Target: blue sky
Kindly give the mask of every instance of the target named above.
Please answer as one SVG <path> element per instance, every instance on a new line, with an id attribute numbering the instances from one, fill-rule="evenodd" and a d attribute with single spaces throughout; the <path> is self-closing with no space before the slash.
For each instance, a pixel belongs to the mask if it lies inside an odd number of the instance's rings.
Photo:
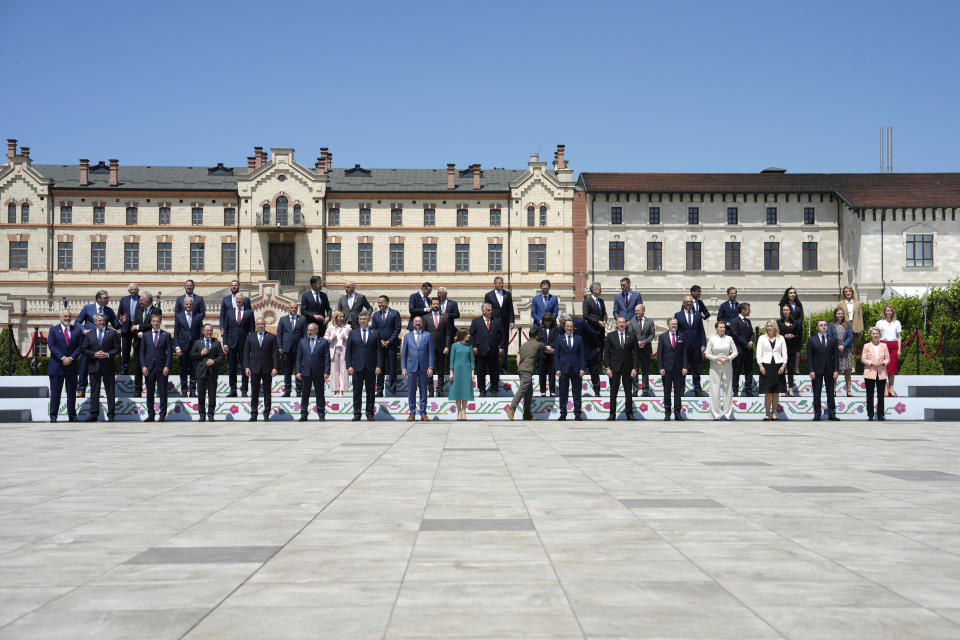
<path id="1" fill-rule="evenodd" d="M 955 2 L 469 2 L 110 2 L 0 2 L 0 58 L 4 67 L 0 136 L 19 138 L 37 162 L 74 163 L 79 158 L 119 158 L 122 164 L 244 164 L 254 145 L 296 148 L 297 158 L 309 166 L 323 145 L 331 148 L 335 166 L 442 167 L 446 164 L 523 167 L 530 152 L 539 151 L 548 162 L 557 143 L 565 143 L 571 168 L 578 171 L 757 171 L 773 164 L 792 171 L 878 171 L 881 125 L 894 125 L 895 171 L 957 171 L 960 167 L 957 26 L 960 4 Z"/>

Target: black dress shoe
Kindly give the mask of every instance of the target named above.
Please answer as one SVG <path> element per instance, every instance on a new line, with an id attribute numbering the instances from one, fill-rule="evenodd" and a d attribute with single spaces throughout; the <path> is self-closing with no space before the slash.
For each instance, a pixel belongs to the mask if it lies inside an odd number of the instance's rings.
<path id="1" fill-rule="evenodd" d="M 367 417 L 367 420 L 371 421 L 375 420 L 375 416 L 373 414 L 369 414 L 365 417 Z"/>
<path id="2" fill-rule="evenodd" d="M 840 419 L 836 416 L 830 416 L 829 419 L 831 421 L 839 421 Z"/>
<path id="3" fill-rule="evenodd" d="M 680 421 L 684 419 L 681 413 L 677 412 L 675 412 L 674 415 L 674 419 L 678 421 Z"/>
<path id="4" fill-rule="evenodd" d="M 166 420 L 166 415 L 160 415 L 157 419 L 161 422 L 165 422 Z"/>
<path id="5" fill-rule="evenodd" d="M 289 397 L 291 396 L 291 392 L 289 391 L 285 391 L 282 396 L 283 397 Z"/>
<path id="6" fill-rule="evenodd" d="M 212 422 L 215 420 L 214 415 L 215 414 L 208 414 L 208 421 Z"/>
<path id="7" fill-rule="evenodd" d="M 559 415 L 558 421 L 566 421 L 566 417 L 565 415 L 561 415 L 560 417 Z"/>
<path id="8" fill-rule="evenodd" d="M 265 415 L 264 420 L 266 422 L 270 422 L 271 420 L 271 416 L 267 415 Z"/>
<path id="9" fill-rule="evenodd" d="M 302 416 L 299 418 L 299 422 L 304 422 L 308 421 L 308 416 Z"/>
<path id="10" fill-rule="evenodd" d="M 817 415 L 813 417 L 813 421 L 820 421 L 822 420 L 822 416 Z"/>
<path id="11" fill-rule="evenodd" d="M 49 421 L 51 423 L 57 423 L 57 418 L 50 418 Z"/>
<path id="12" fill-rule="evenodd" d="M 107 418 L 108 422 L 113 422 L 115 421 L 115 417 L 113 416 L 108 416 Z"/>
<path id="13" fill-rule="evenodd" d="M 584 419 L 582 415 L 582 414 L 580 415 L 576 415 L 574 419 L 576 421 L 583 421 Z"/>
<path id="14" fill-rule="evenodd" d="M 663 419 L 665 421 L 670 421 L 671 419 L 671 415 L 666 413 Z"/>
<path id="15" fill-rule="evenodd" d="M 617 420 L 617 416 L 615 415 L 611 415 L 606 419 L 609 421 L 615 421 Z"/>
<path id="16" fill-rule="evenodd" d="M 632 420 L 636 419 L 634 415 L 635 414 L 627 414 L 626 417 L 627 420 Z"/>
<path id="17" fill-rule="evenodd" d="M 84 420 L 86 422 L 97 422 L 98 418 L 94 416 L 95 417 L 90 417 Z"/>
<path id="18" fill-rule="evenodd" d="M 361 420 L 361 416 L 357 415 L 355 415 L 352 419 L 352 421 L 359 421 Z"/>
<path id="19" fill-rule="evenodd" d="M 322 414 L 322 413 L 318 415 L 318 419 L 321 421 L 325 421 L 325 414 Z"/>
<path id="20" fill-rule="evenodd" d="M 199 419 L 200 422 L 205 422 L 206 420 L 206 419 L 205 415 L 201 414 L 198 419 Z"/>
<path id="21" fill-rule="evenodd" d="M 230 392 L 224 397 L 231 398 L 236 398 L 237 396 L 237 394 L 235 390 Z"/>
<path id="22" fill-rule="evenodd" d="M 253 422 L 257 421 L 258 417 L 258 416 L 254 414 L 253 416 L 252 414 L 248 420 L 248 421 Z"/>
<path id="23" fill-rule="evenodd" d="M 885 416 L 881 414 L 876 418 L 880 421 L 885 421 Z"/>
<path id="24" fill-rule="evenodd" d="M 146 422 L 154 422 L 155 420 L 155 416 L 150 415 L 143 421 Z"/>

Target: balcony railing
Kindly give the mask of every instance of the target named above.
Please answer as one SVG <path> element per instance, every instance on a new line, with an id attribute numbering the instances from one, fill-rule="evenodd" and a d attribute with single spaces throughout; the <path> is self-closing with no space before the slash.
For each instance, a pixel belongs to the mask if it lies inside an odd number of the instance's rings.
<path id="1" fill-rule="evenodd" d="M 278 229 L 297 231 L 301 231 L 305 230 L 305 218 L 303 214 L 282 214 L 278 215 L 274 213 L 267 214 L 257 213 L 255 217 L 255 226 L 259 229 L 269 230 Z"/>
<path id="2" fill-rule="evenodd" d="M 294 286 L 296 283 L 296 271 L 292 270 L 280 270 L 268 269 L 268 280 L 278 281 L 281 286 Z"/>

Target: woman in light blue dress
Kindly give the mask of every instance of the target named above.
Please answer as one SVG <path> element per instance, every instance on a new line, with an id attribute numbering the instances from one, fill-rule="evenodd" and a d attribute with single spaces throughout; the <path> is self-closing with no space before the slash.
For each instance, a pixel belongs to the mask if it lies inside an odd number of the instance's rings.
<path id="1" fill-rule="evenodd" d="M 473 351 L 468 342 L 469 335 L 467 329 L 459 329 L 456 336 L 456 342 L 452 345 L 450 355 L 450 384 L 448 398 L 456 402 L 458 413 L 457 420 L 466 420 L 467 402 L 474 399 L 473 380 L 473 372 L 475 367 Z"/>

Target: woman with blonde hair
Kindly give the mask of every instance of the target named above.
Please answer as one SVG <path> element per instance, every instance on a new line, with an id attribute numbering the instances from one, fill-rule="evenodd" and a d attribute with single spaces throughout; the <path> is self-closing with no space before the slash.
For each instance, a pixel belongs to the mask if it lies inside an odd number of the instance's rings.
<path id="1" fill-rule="evenodd" d="M 841 299 L 837 304 L 838 307 L 843 307 L 846 311 L 846 318 L 849 324 L 849 327 L 853 334 L 853 348 L 860 344 L 863 338 L 864 328 L 862 306 L 861 302 L 856 297 L 855 292 L 852 286 L 848 285 L 843 287 Z"/>
<path id="2" fill-rule="evenodd" d="M 889 355 L 889 360 L 886 366 L 886 371 L 888 375 L 888 381 L 883 395 L 889 397 L 897 395 L 893 390 L 894 380 L 899 368 L 898 358 L 901 345 L 901 339 L 902 329 L 901 324 L 896 317 L 896 311 L 892 305 L 888 304 L 883 307 L 882 318 L 874 325 L 881 331 L 881 342 L 886 345 Z"/>
<path id="3" fill-rule="evenodd" d="M 836 339 L 838 352 L 837 365 L 837 371 L 843 373 L 845 382 L 845 388 L 847 396 L 851 396 L 851 374 L 853 366 L 853 333 L 847 321 L 845 306 L 837 306 L 828 327 L 827 335 Z"/>
<path id="4" fill-rule="evenodd" d="M 756 358 L 760 369 L 759 391 L 764 394 L 765 420 L 776 420 L 780 394 L 786 391 L 785 371 L 788 357 L 786 344 L 783 336 L 779 335 L 778 327 L 775 321 L 769 319 L 765 326 L 766 333 L 757 340 L 756 349 Z"/>
<path id="5" fill-rule="evenodd" d="M 864 347 L 862 353 L 862 360 L 864 367 L 864 379 L 866 388 L 868 421 L 874 420 L 874 389 L 876 389 L 876 415 L 878 420 L 885 420 L 884 409 L 884 391 L 888 375 L 886 368 L 890 359 L 888 348 L 881 340 L 881 330 L 873 326 L 869 332 L 870 341 Z"/>
<path id="6" fill-rule="evenodd" d="M 348 375 L 345 360 L 345 350 L 351 327 L 345 323 L 345 317 L 343 311 L 335 310 L 332 315 L 331 321 L 325 333 L 324 337 L 329 343 L 331 362 L 331 372 L 330 381 L 335 397 L 343 397 L 343 392 L 348 388 Z"/>

